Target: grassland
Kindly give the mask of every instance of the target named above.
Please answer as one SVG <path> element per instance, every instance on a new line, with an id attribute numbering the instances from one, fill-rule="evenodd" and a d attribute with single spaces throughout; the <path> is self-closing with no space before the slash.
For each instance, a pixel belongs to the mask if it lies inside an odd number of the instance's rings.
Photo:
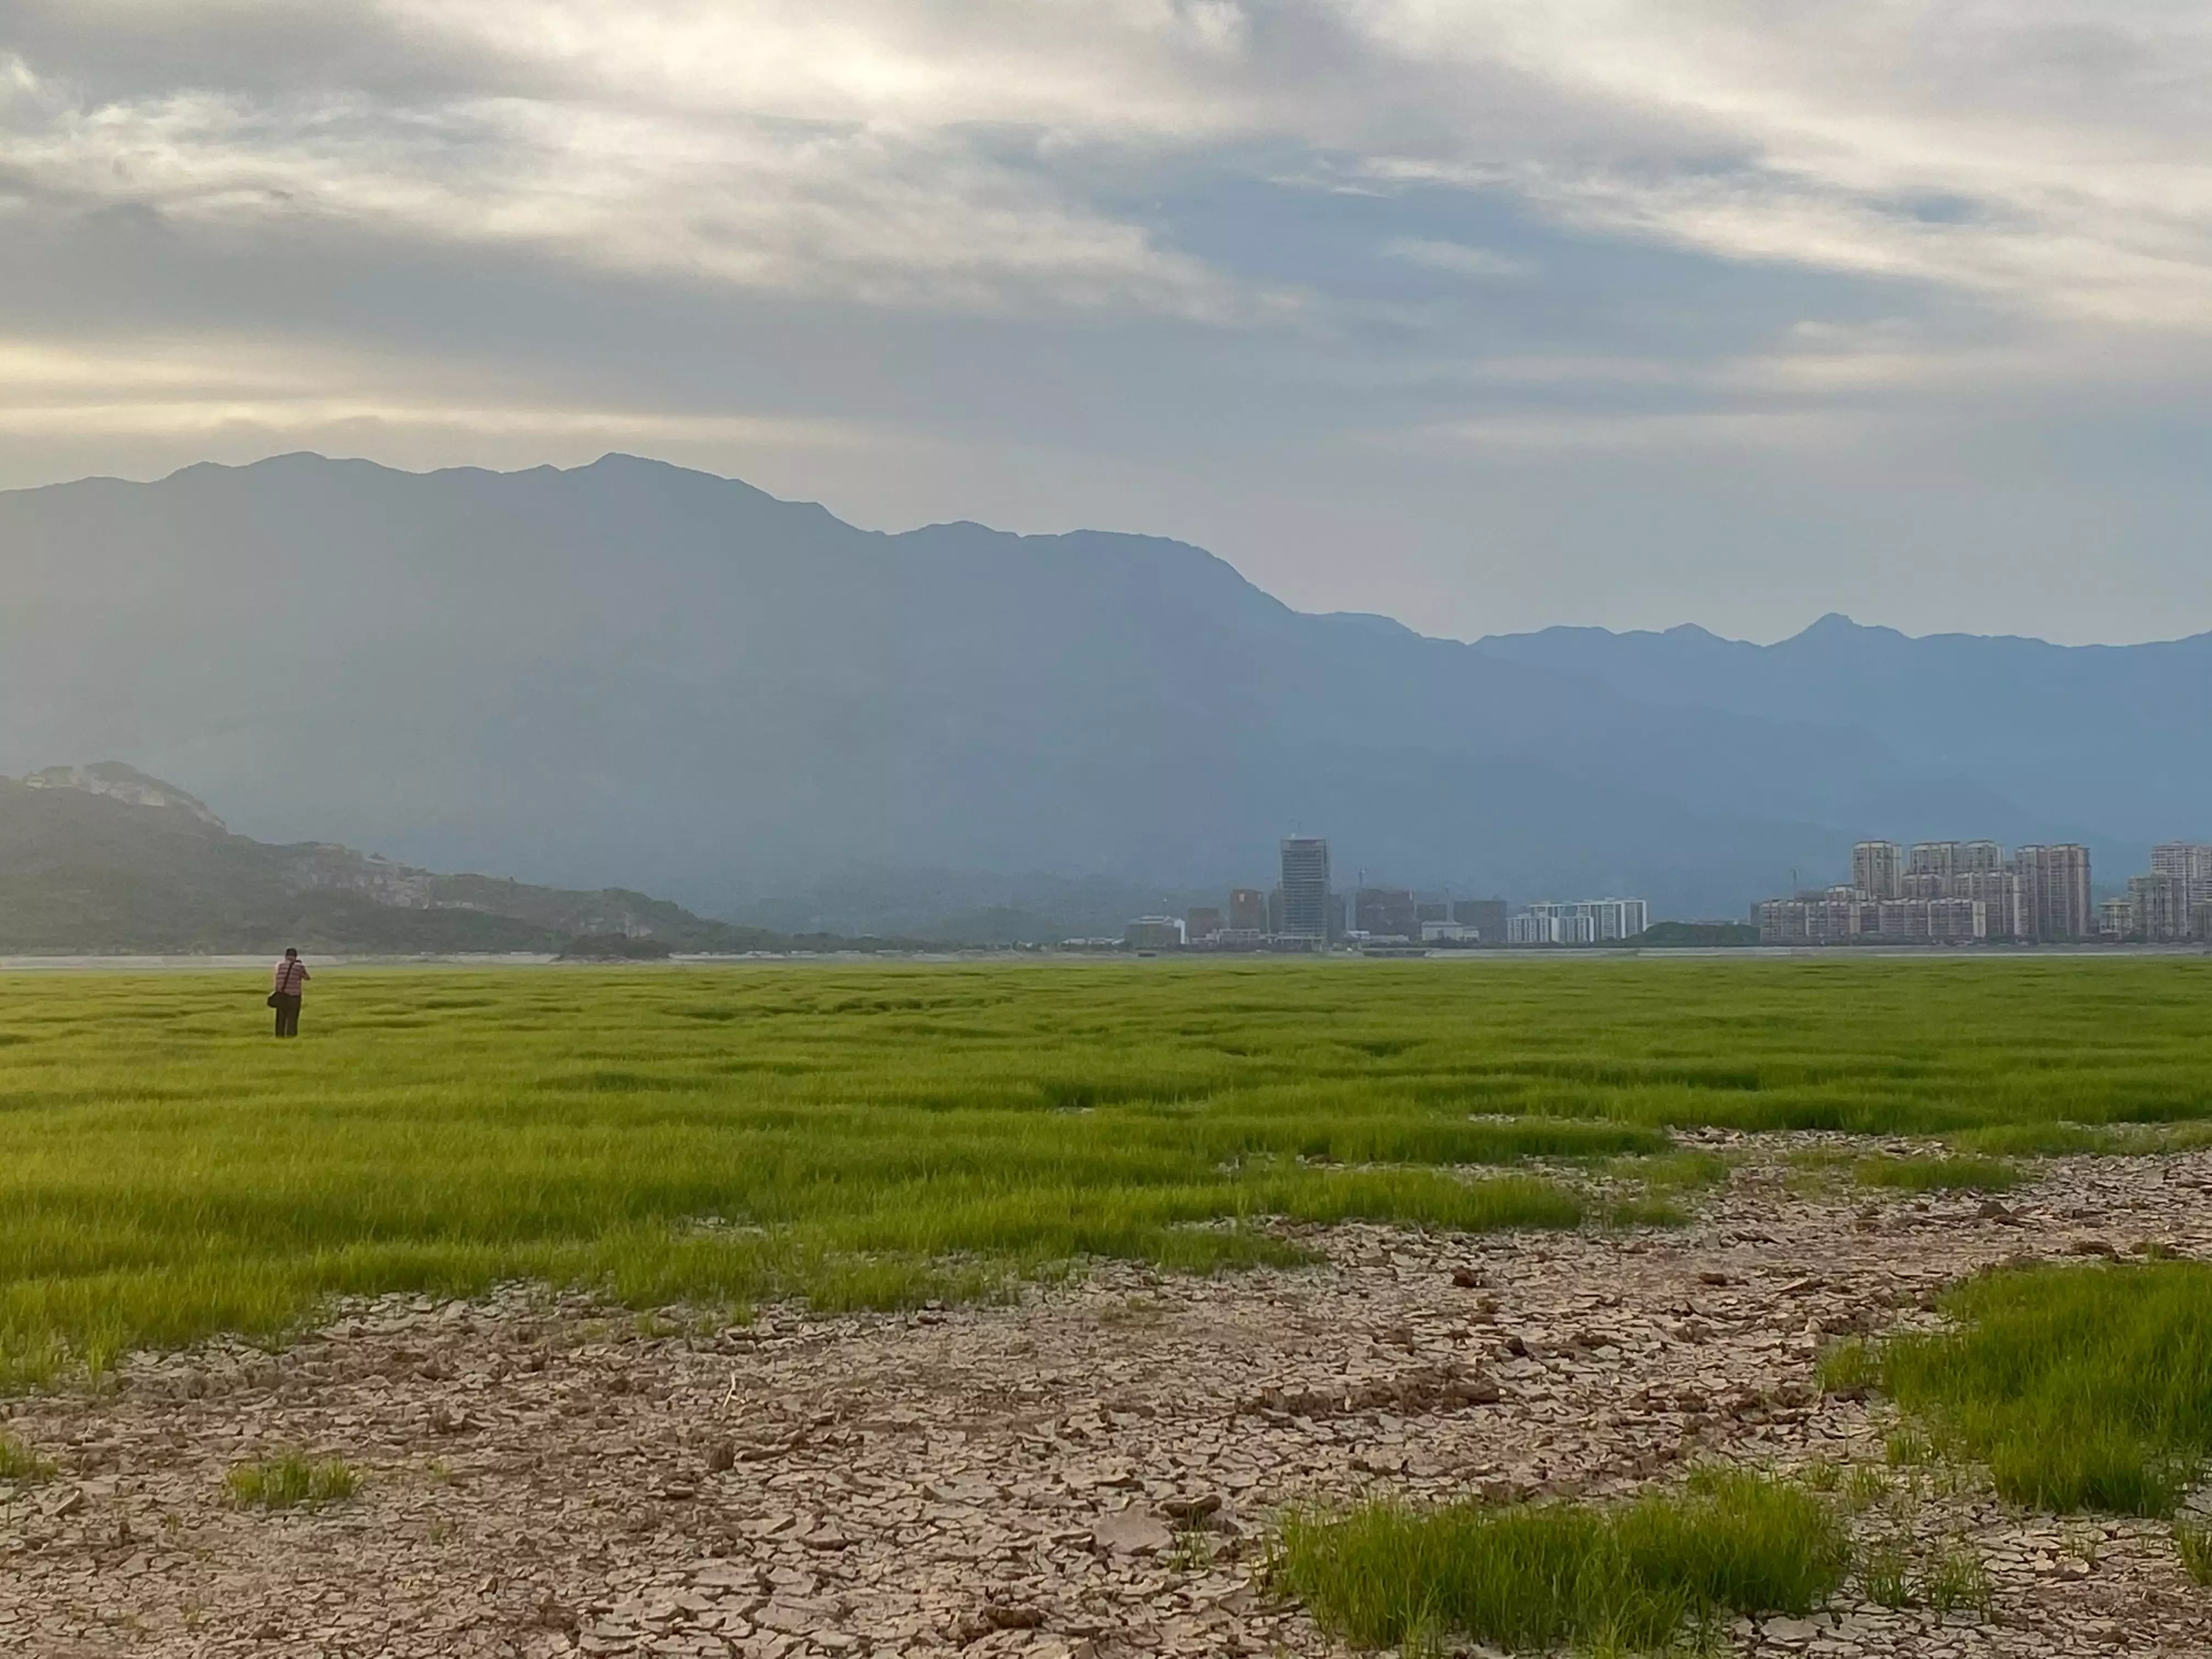
<path id="1" fill-rule="evenodd" d="M 1806 1613 L 1841 1585 L 1851 1557 L 1848 1535 L 1836 1511 L 1806 1490 L 1753 1472 L 1710 1470 L 1679 1490 L 1658 1489 L 1613 1507 L 1569 1503 L 1492 1508 L 1468 1503 L 1419 1510 L 1383 1501 L 1340 1516 L 1293 1516 L 1284 1529 L 1277 1577 L 1328 1626 L 1363 1647 L 1435 1654 L 1462 1636 L 1515 1651 L 1652 1653 L 1716 1628 L 1735 1614 Z"/>
<path id="2" fill-rule="evenodd" d="M 135 1346 L 283 1331 L 334 1292 L 469 1291 L 515 1276 L 593 1285 L 640 1305 L 805 1295 L 830 1308 L 979 1292 L 1007 1274 L 1093 1255 L 1196 1269 L 1285 1258 L 1291 1248 L 1255 1218 L 1372 1218 L 1449 1228 L 1574 1224 L 1582 1209 L 1561 1187 L 1507 1168 L 1528 1158 L 1661 1152 L 1669 1127 L 1709 1124 L 1997 1137 L 2136 1135 L 2138 1127 L 2212 1118 L 2212 963 L 2156 958 L 1945 961 L 1302 963 L 331 972 L 317 981 L 300 1042 L 270 1040 L 257 975 L 20 975 L 0 980 L 0 1384 L 30 1382 Z"/>
<path id="3" fill-rule="evenodd" d="M 1872 1353 L 1842 1351 L 1829 1358 L 1830 1373 L 1849 1382 L 1856 1370 L 1936 1427 L 1942 1447 L 1987 1465 L 1998 1492 L 2021 1503 L 2062 1511 L 2092 1509 L 2168 1516 L 2202 1480 L 2212 1450 L 2212 1269 L 2195 1261 L 2039 1268 L 1989 1275 L 1960 1286 L 1948 1298 L 1954 1329 L 1897 1339 Z"/>

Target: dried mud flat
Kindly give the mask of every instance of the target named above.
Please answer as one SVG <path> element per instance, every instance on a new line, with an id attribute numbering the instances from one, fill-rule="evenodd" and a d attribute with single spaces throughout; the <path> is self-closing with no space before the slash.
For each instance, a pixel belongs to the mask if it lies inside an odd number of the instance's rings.
<path id="1" fill-rule="evenodd" d="M 1268 1517 L 1282 1504 L 1364 1495 L 1621 1492 L 1697 1458 L 1881 1462 L 1884 1418 L 1815 1390 L 1814 1355 L 1833 1335 L 1926 1322 L 1929 1294 L 1954 1277 L 2007 1258 L 2130 1250 L 2149 1239 L 2190 1255 L 2212 1255 L 2212 1155 L 2051 1161 L 1995 1214 L 1978 1197 L 1890 1198 L 1785 1189 L 1781 1149 L 1819 1139 L 1767 1137 L 1680 1230 L 1467 1238 L 1352 1225 L 1307 1235 L 1326 1265 L 1198 1281 L 1111 1267 L 1014 1307 L 824 1320 L 776 1313 L 741 1331 L 653 1336 L 629 1316 L 520 1293 L 461 1306 L 389 1300 L 354 1312 L 277 1356 L 228 1347 L 131 1362 L 106 1394 L 14 1401 L 6 1427 L 60 1466 L 55 1480 L 0 1493 L 0 1653 L 57 1659 L 89 1654 L 393 1656 L 965 1654 L 1332 1654 L 1342 1650 L 1265 1589 Z M 2024 1514 L 1960 1481 L 1891 1474 L 1894 1492 L 1858 1522 L 1980 1555 L 1994 1591 L 1988 1612 L 1893 1611 L 1844 1596 L 1832 1613 L 1736 1626 L 1740 1652 L 1823 1656 L 2203 1654 L 2212 1650 L 2212 1595 L 2186 1581 L 2159 1525 Z M 349 1502 L 270 1515 L 228 1507 L 222 1477 L 237 1461 L 294 1447 L 346 1457 L 363 1475 Z"/>

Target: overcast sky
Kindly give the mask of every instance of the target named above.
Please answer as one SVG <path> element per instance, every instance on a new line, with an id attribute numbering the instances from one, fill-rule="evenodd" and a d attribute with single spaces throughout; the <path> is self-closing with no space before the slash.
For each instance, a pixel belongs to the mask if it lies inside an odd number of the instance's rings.
<path id="1" fill-rule="evenodd" d="M 1569 622 L 1784 636 L 1831 609 L 1902 627 L 2125 641 L 2212 629 L 2212 10 L 2200 0 L 0 0 L 0 487 L 311 448 L 409 465 L 574 464 L 617 447 L 738 476 L 877 528 L 965 517 L 1018 529 L 1127 528 L 1197 540 L 1301 608 L 1376 610 L 1457 636 Z"/>

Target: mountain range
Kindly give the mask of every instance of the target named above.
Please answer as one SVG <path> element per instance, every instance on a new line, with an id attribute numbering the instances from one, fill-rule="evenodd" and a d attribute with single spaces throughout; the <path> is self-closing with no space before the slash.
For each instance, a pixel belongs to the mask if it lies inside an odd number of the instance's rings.
<path id="1" fill-rule="evenodd" d="M 935 933 L 933 916 L 1127 911 L 1270 878 L 1279 835 L 1328 835 L 1340 877 L 1525 899 L 1640 893 L 1660 915 L 1729 915 L 1792 881 L 1838 878 L 1858 836 L 2088 840 L 2106 881 L 2137 868 L 2148 842 L 2212 829 L 2212 784 L 2198 737 L 2212 717 L 2212 634 L 2155 645 L 2071 648 L 2026 640 L 1903 634 L 1828 617 L 1794 639 L 1761 647 L 1687 628 L 1652 634 L 1562 629 L 1464 642 L 1423 636 L 1385 617 L 1297 613 L 1197 547 L 1104 532 L 1021 537 L 963 522 L 884 535 L 736 482 L 623 455 L 572 470 L 405 471 L 296 454 L 240 468 L 200 465 L 149 484 L 100 479 L 0 494 L 0 773 L 108 754 L 223 804 L 224 817 L 265 842 L 342 840 L 420 867 L 483 869 L 567 889 L 647 889 L 711 915 L 802 928 Z"/>

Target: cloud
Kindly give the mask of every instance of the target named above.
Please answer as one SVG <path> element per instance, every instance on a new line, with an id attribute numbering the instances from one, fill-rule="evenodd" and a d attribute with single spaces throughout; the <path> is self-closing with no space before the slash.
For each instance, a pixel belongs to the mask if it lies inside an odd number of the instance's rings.
<path id="1" fill-rule="evenodd" d="M 480 367 L 364 359 L 302 342 L 145 338 L 71 344 L 0 337 L 0 434 L 179 438 L 251 428 L 274 434 L 347 428 L 392 428 L 499 438 L 597 439 L 609 443 L 691 445 L 714 443 L 852 450 L 884 448 L 897 440 L 854 422 L 768 413 L 700 413 L 574 402 L 544 386 L 484 384 Z"/>
<path id="2" fill-rule="evenodd" d="M 2179 0 L 1802 7 L 1712 0 L 9 0 L 0 51 L 0 476 L 173 461 L 198 442 L 286 447 L 343 430 L 354 447 L 416 459 L 573 454 L 591 438 L 787 477 L 879 522 L 999 513 L 1049 527 L 1090 517 L 1211 538 L 1318 604 L 1382 604 L 1336 582 L 1351 500 L 1431 568 L 1407 592 L 1535 592 L 1513 560 L 1557 573 L 1570 611 L 1634 558 L 1639 592 L 1703 591 L 1721 518 L 1772 524 L 1832 487 L 1827 536 L 1886 511 L 1873 540 L 1925 533 L 1869 457 L 1953 458 L 1960 539 L 1984 545 L 1984 514 L 2033 539 L 2074 524 L 2136 524 L 2146 591 L 2172 585 L 2178 527 L 2202 523 L 2203 379 L 2212 340 L 2212 15 Z M 1844 563 L 1834 544 L 1805 557 L 1808 592 Z M 1644 545 L 1680 526 L 1675 563 Z M 1341 582 L 1381 579 L 1378 554 Z"/>
<path id="3" fill-rule="evenodd" d="M 324 214 L 424 238 L 519 241 L 576 261 L 632 264 L 746 288 L 826 285 L 872 304 L 1123 306 L 1232 322 L 1285 304 L 1167 245 L 1140 209 L 1147 173 L 1251 147 L 1333 157 L 1380 183 L 1505 191 L 1562 225 L 1675 243 L 1723 258 L 1953 286 L 2020 309 L 2193 331 L 2212 317 L 2212 103 L 2191 94 L 2212 64 L 2212 34 L 2198 9 L 2170 5 L 1770 9 L 1730 0 L 1568 0 L 1540 9 L 1485 0 L 1296 0 L 1267 8 L 1218 0 L 863 0 L 830 8 L 782 0 L 331 0 L 287 82 L 250 52 L 252 9 L 211 0 L 25 0 L 46 64 L 20 54 L 0 72 L 0 165 L 42 191 L 84 200 L 143 202 L 188 221 Z M 190 81 L 149 88 L 125 28 L 163 29 L 189 63 L 194 27 L 243 43 L 232 68 L 202 61 Z M 1519 275 L 1516 256 L 1407 229 L 1384 245 L 1390 257 L 1474 276 Z"/>
<path id="4" fill-rule="evenodd" d="M 1382 251 L 1387 256 L 1452 274 L 1482 278 L 1517 278 L 1531 275 L 1535 269 L 1529 262 L 1459 242 L 1423 238 L 1401 237 L 1386 243 Z"/>
<path id="5" fill-rule="evenodd" d="M 229 231 L 314 218 L 407 239 L 520 246 L 582 264 L 742 287 L 794 290 L 829 286 L 863 301 L 981 307 L 1042 298 L 1064 307 L 1114 303 L 1227 320 L 1240 302 L 1200 264 L 1156 246 L 1144 230 L 1071 203 L 1019 148 L 992 147 L 955 134 L 909 137 L 881 129 L 732 118 L 707 125 L 682 115 L 491 97 L 399 108 L 350 94 L 308 94 L 261 101 L 197 90 L 123 103 L 89 104 L 51 82 L 18 82 L 0 159 L 44 196 L 69 204 L 149 207 L 176 225 Z"/>

